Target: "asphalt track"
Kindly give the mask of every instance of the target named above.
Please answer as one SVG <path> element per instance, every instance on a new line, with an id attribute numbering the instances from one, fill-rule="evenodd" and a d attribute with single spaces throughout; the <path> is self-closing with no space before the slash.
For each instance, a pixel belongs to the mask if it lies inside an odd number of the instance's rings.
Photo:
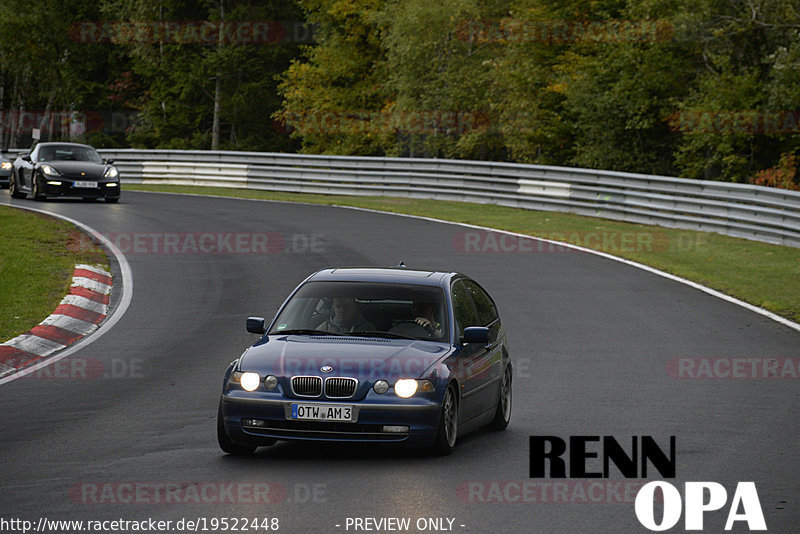
<path id="1" fill-rule="evenodd" d="M 453 243 L 464 227 L 350 209 L 242 200 L 125 192 L 121 204 L 13 201 L 3 194 L 0 203 L 28 205 L 77 219 L 104 234 L 275 233 L 285 241 L 280 253 L 173 254 L 127 251 L 135 289 L 129 309 L 109 332 L 69 357 L 103 366 L 101 376 L 35 374 L 0 386 L 0 519 L 117 519 L 278 518 L 280 532 L 357 532 L 345 526 L 347 518 L 410 517 L 412 533 L 418 518 L 452 518 L 455 532 L 649 532 L 636 520 L 633 502 L 585 503 L 578 493 L 564 502 L 529 502 L 541 494 L 520 495 L 518 484 L 554 482 L 528 479 L 529 435 L 613 435 L 624 443 L 632 436 L 651 435 L 664 447 L 672 434 L 677 442 L 677 488 L 685 481 L 720 481 L 731 496 L 738 481 L 755 481 L 769 532 L 795 532 L 800 521 L 799 381 L 795 379 L 676 379 L 668 373 L 668 363 L 675 358 L 800 358 L 800 332 L 679 283 L 602 257 L 576 252 L 462 253 Z M 216 443 L 215 424 L 222 373 L 254 338 L 243 329 L 247 315 L 272 315 L 290 290 L 310 272 L 331 265 L 395 265 L 401 258 L 408 266 L 461 271 L 479 280 L 495 298 L 509 334 L 516 367 L 512 421 L 506 433 L 478 432 L 461 439 L 452 457 L 438 458 L 396 448 L 280 443 L 248 459 L 223 456 Z M 246 494 L 195 503 L 191 493 L 204 485 L 234 483 L 269 484 L 272 503 L 250 503 Z M 137 503 L 125 503 L 127 487 L 145 488 L 177 483 L 185 490 L 178 503 L 167 503 L 151 490 Z M 706 531 L 722 531 L 728 507 L 706 516 Z"/>

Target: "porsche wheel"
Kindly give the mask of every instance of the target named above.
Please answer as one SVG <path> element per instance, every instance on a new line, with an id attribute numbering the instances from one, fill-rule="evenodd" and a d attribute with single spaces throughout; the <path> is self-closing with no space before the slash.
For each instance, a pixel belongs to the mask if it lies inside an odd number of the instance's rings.
<path id="1" fill-rule="evenodd" d="M 32 197 L 34 201 L 40 201 L 45 200 L 46 197 L 40 193 L 39 188 L 38 181 L 35 177 L 32 181 Z"/>
<path id="2" fill-rule="evenodd" d="M 12 198 L 19 199 L 25 198 L 26 195 L 18 190 L 17 181 L 15 177 L 15 173 L 12 172 L 10 178 L 9 189 L 9 193 Z"/>

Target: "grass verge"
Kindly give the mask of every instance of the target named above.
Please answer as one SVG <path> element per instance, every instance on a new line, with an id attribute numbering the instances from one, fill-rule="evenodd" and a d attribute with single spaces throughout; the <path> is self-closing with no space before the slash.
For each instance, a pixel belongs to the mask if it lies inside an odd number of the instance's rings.
<path id="1" fill-rule="evenodd" d="M 70 223 L 34 212 L 0 206 L 0 343 L 27 331 L 52 313 L 64 296 L 68 293 L 75 265 L 81 263 L 100 265 L 108 270 L 108 260 L 101 248 L 93 245 L 80 230 Z"/>
<path id="2" fill-rule="evenodd" d="M 212 187 L 129 184 L 124 188 L 132 190 L 186 193 L 313 203 L 327 205 L 344 205 L 423 216 L 496 228 L 583 246 L 642 263 L 710 287 L 800 323 L 800 249 L 768 244 L 710 233 L 671 229 L 554 212 L 544 212 L 482 204 L 386 197 L 359 197 L 285 193 Z M 463 245 L 472 252 L 523 252 L 524 245 L 512 241 L 499 242 L 487 235 L 470 234 Z M 558 252 L 558 248 L 546 247 L 545 251 Z"/>

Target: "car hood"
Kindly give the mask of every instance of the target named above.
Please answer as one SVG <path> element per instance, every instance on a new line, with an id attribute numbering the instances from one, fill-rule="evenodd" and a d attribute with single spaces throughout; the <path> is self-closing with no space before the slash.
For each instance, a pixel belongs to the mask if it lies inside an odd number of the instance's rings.
<path id="1" fill-rule="evenodd" d="M 80 161 L 53 161 L 51 162 L 41 162 L 41 165 L 48 165 L 56 169 L 66 177 L 77 179 L 96 180 L 102 179 L 106 169 L 107 165 L 99 163 Z"/>
<path id="2" fill-rule="evenodd" d="M 289 336 L 270 336 L 269 340 L 250 347 L 242 356 L 240 362 L 240 370 L 280 376 L 296 376 L 300 375 L 353 377 L 363 381 L 373 381 L 378 379 L 395 380 L 399 378 L 417 378 L 435 362 L 449 353 L 450 348 L 448 344 L 420 341 L 393 339 L 287 335 Z M 332 370 L 327 373 L 321 371 L 322 366 L 332 366 Z"/>

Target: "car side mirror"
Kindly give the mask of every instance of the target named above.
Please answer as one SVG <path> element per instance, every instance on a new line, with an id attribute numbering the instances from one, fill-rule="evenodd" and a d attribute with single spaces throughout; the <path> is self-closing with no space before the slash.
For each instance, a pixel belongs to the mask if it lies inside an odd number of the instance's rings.
<path id="1" fill-rule="evenodd" d="M 21 157 L 21 160 L 30 163 L 32 161 L 29 155 L 25 155 Z"/>
<path id="2" fill-rule="evenodd" d="M 248 317 L 246 321 L 246 328 L 248 332 L 256 334 L 263 335 L 266 331 L 266 326 L 265 319 L 261 317 Z"/>
<path id="3" fill-rule="evenodd" d="M 464 333 L 462 339 L 462 343 L 467 344 L 476 343 L 487 344 L 489 340 L 489 329 L 485 327 L 472 326 L 474 327 L 468 327 L 464 329 Z"/>
<path id="4" fill-rule="evenodd" d="M 115 160 L 113 159 L 106 159 L 105 158 L 104 163 L 109 165 L 114 164 Z"/>

